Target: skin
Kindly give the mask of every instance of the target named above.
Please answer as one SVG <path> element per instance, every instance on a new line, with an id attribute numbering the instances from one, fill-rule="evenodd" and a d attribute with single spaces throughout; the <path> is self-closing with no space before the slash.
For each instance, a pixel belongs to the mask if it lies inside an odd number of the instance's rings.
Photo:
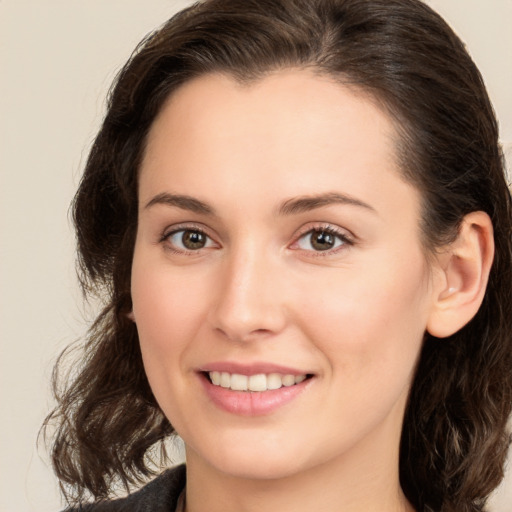
<path id="1" fill-rule="evenodd" d="M 304 70 L 279 71 L 246 87 L 223 75 L 206 75 L 186 84 L 172 95 L 153 124 L 141 168 L 139 190 L 139 221 L 132 271 L 133 318 L 137 325 L 145 368 L 154 393 L 163 411 L 185 441 L 187 457 L 187 511 L 214 511 L 411 511 L 398 482 L 398 450 L 403 414 L 422 340 L 441 290 L 448 286 L 443 271 L 427 264 L 419 233 L 420 193 L 400 177 L 394 153 L 395 133 L 391 119 L 364 95 Z M 289 366 L 313 375 L 302 393 L 290 402 L 268 414 L 243 416 L 220 409 L 205 393 L 198 370 L 214 360 L 243 363 L 268 362 Z M 283 213 L 282 205 L 295 199 L 335 193 L 351 200 Z M 335 248 L 319 252 L 311 244 L 311 230 L 336 229 Z M 199 229 L 207 235 L 205 247 L 187 251 L 177 230 Z M 163 201 L 162 193 L 193 197 L 216 213 L 192 211 L 190 202 Z"/>

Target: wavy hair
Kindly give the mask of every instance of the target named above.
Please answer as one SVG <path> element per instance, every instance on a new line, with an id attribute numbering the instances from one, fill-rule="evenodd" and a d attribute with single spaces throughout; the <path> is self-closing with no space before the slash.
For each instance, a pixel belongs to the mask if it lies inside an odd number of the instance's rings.
<path id="1" fill-rule="evenodd" d="M 398 146 L 402 176 L 422 193 L 422 239 L 427 255 L 455 238 L 464 215 L 481 209 L 493 220 L 496 254 L 483 304 L 471 323 L 443 341 L 426 334 L 405 414 L 400 451 L 400 480 L 406 496 L 419 512 L 483 512 L 488 495 L 501 481 L 509 440 L 507 425 L 512 403 L 512 255 L 511 198 L 506 182 L 496 120 L 480 74 L 460 40 L 435 12 L 418 0 L 204 0 L 180 12 L 142 42 L 117 77 L 109 95 L 106 116 L 90 152 L 72 209 L 78 245 L 78 270 L 85 294 L 103 298 L 105 307 L 89 331 L 79 366 L 70 373 L 62 373 L 60 361 L 53 376 L 58 405 L 45 422 L 55 426 L 52 451 L 54 468 L 70 501 L 79 502 L 89 495 L 97 499 L 108 498 L 116 484 L 136 485 L 155 473 L 147 454 L 174 432 L 154 398 L 144 372 L 136 328 L 126 315 L 131 310 L 130 275 L 137 220 L 137 177 L 148 131 L 166 99 L 181 85 L 195 77 L 209 73 L 223 72 L 242 82 L 253 82 L 275 70 L 304 67 L 360 89 L 388 112 L 400 136 Z"/>

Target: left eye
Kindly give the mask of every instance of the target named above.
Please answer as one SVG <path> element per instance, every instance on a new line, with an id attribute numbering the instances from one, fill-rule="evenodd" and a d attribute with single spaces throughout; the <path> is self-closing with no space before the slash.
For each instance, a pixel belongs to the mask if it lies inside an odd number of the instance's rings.
<path id="1" fill-rule="evenodd" d="M 172 233 L 167 236 L 167 240 L 171 243 L 170 244 L 179 250 L 188 251 L 195 251 L 214 246 L 214 243 L 211 238 L 207 236 L 204 232 L 194 229 L 182 229 Z"/>
<path id="2" fill-rule="evenodd" d="M 348 242 L 346 238 L 342 235 L 326 229 L 314 229 L 301 236 L 296 243 L 299 249 L 311 251 L 326 251 L 338 248 Z"/>

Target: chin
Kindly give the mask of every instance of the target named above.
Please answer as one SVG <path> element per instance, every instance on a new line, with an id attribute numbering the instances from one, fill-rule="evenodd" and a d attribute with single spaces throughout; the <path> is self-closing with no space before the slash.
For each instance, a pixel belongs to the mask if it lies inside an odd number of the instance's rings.
<path id="1" fill-rule="evenodd" d="M 252 480 L 277 480 L 286 478 L 299 472 L 304 471 L 311 462 L 307 460 L 307 456 L 304 452 L 304 446 L 300 442 L 298 446 L 286 448 L 282 443 L 277 447 L 272 443 L 265 443 L 258 441 L 239 443 L 232 439 L 228 442 L 216 442 L 215 451 L 211 450 L 211 445 L 204 451 L 193 450 L 187 445 L 187 463 L 194 463 L 198 458 L 201 465 L 203 460 L 207 465 L 219 472 L 237 478 Z"/>
<path id="2" fill-rule="evenodd" d="M 261 454 L 253 459 L 238 457 L 222 461 L 216 469 L 235 478 L 250 480 L 278 480 L 285 479 L 304 470 L 298 465 L 290 464 L 290 460 L 282 456 L 277 460 L 265 456 Z"/>

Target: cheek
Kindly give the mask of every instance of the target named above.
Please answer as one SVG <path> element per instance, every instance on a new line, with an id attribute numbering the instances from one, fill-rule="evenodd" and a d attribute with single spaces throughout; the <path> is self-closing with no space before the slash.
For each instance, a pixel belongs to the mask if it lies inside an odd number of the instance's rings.
<path id="1" fill-rule="evenodd" d="M 351 277 L 340 275 L 338 283 L 331 281 L 328 294 L 325 286 L 320 286 L 302 302 L 302 328 L 324 358 L 326 372 L 324 381 L 329 390 L 323 409 L 315 419 L 320 423 L 336 425 L 336 432 L 346 431 L 347 435 L 362 436 L 389 417 L 397 425 L 401 424 L 403 411 L 421 346 L 426 323 L 425 292 L 420 285 L 419 270 L 405 275 L 392 270 L 387 275 L 380 272 L 350 273 Z"/>
<path id="2" fill-rule="evenodd" d="M 200 318 L 205 308 L 203 304 L 205 299 L 204 288 L 186 278 L 183 272 L 176 272 L 161 263 L 151 261 L 136 253 L 134 259 L 132 273 L 132 290 L 133 310 L 138 333 L 144 366 L 152 388 L 159 402 L 166 401 L 170 398 L 165 396 L 169 388 L 175 385 L 174 378 L 184 366 L 187 353 L 193 349 L 189 340 L 197 339 L 197 332 L 201 324 Z"/>
<path id="3" fill-rule="evenodd" d="M 413 367 L 422 341 L 427 321 L 428 292 L 425 279 L 425 267 L 420 256 L 413 265 L 402 265 L 381 259 L 378 265 L 367 266 L 361 271 L 354 269 L 341 269 L 323 282 L 319 280 L 308 288 L 311 293 L 302 297 L 302 327 L 315 342 L 320 350 L 330 358 L 333 370 L 356 377 L 363 374 L 366 366 L 381 374 L 393 372 L 403 368 L 406 373 Z"/>
<path id="4" fill-rule="evenodd" d="M 177 415 L 176 411 L 188 410 L 180 397 L 187 397 L 187 385 L 191 376 L 188 372 L 190 356 L 195 347 L 192 341 L 198 338 L 197 332 L 200 327 L 205 297 L 204 288 L 197 282 L 182 278 L 183 272 L 173 272 L 168 268 L 164 270 L 161 265 L 152 264 L 135 256 L 132 273 L 132 290 L 133 310 L 138 333 L 144 367 L 149 383 L 157 401 L 174 428 L 182 428 L 181 415 Z"/>

